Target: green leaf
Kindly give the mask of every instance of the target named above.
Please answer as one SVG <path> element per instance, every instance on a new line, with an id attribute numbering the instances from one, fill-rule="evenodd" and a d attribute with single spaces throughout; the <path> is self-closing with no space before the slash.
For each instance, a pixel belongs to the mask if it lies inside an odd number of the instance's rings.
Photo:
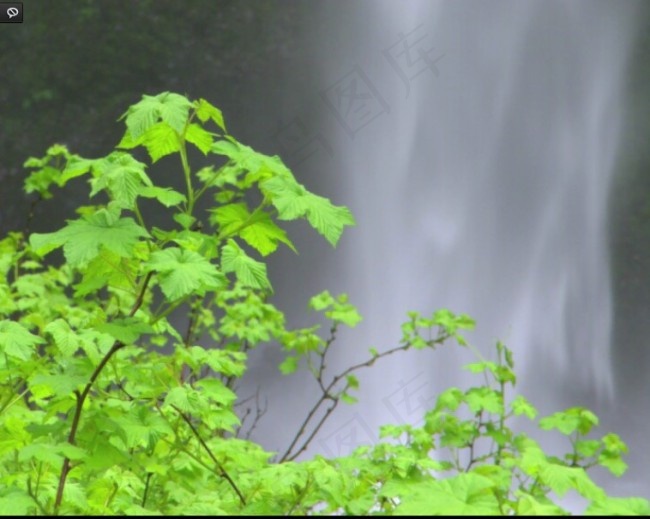
<path id="1" fill-rule="evenodd" d="M 31 333 L 19 323 L 3 319 L 0 323 L 0 351 L 9 356 L 25 361 L 30 359 L 34 352 L 36 345 L 45 343 L 44 339 Z"/>
<path id="2" fill-rule="evenodd" d="M 64 169 L 58 182 L 61 187 L 65 185 L 70 180 L 88 173 L 91 169 L 95 162 L 93 159 L 84 159 L 76 155 L 72 155 L 68 160 Z"/>
<path id="3" fill-rule="evenodd" d="M 33 499 L 25 492 L 14 488 L 11 492 L 1 497 L 0 498 L 0 515 L 7 516 L 25 516 L 36 515 L 37 506 Z"/>
<path id="4" fill-rule="evenodd" d="M 63 397 L 70 395 L 86 385 L 94 367 L 94 366 L 87 361 L 85 366 L 78 366 L 76 370 L 63 374 L 36 374 L 29 379 L 29 386 L 32 393 L 40 398 L 45 398 L 50 396 Z"/>
<path id="5" fill-rule="evenodd" d="M 245 203 L 235 203 L 222 206 L 212 211 L 210 218 L 211 223 L 219 225 L 221 235 L 228 235 L 236 233 L 247 221 L 251 216 Z"/>
<path id="6" fill-rule="evenodd" d="M 517 395 L 512 402 L 511 406 L 513 413 L 517 416 L 524 414 L 530 419 L 532 420 L 536 417 L 537 413 L 536 408 L 521 395 Z"/>
<path id="7" fill-rule="evenodd" d="M 359 383 L 358 378 L 352 375 L 348 375 L 346 378 L 347 384 L 350 388 L 354 389 L 358 389 L 359 387 Z"/>
<path id="8" fill-rule="evenodd" d="M 142 334 L 150 334 L 154 332 L 153 328 L 149 324 L 134 317 L 127 317 L 125 318 L 115 319 L 110 322 L 97 325 L 95 329 L 101 332 L 106 333 L 124 344 L 131 344 L 136 342 Z"/>
<path id="9" fill-rule="evenodd" d="M 569 467 L 553 463 L 545 463 L 540 466 L 539 476 L 540 480 L 551 488 L 558 496 L 562 497 L 568 490 L 573 489 L 577 490 L 580 494 L 589 499 L 603 498 L 604 493 L 589 477 L 582 467 Z"/>
<path id="10" fill-rule="evenodd" d="M 237 395 L 227 387 L 224 384 L 221 380 L 214 378 L 205 378 L 200 380 L 196 383 L 196 387 L 200 389 L 202 393 L 212 401 L 225 406 L 231 406 L 237 399 Z"/>
<path id="11" fill-rule="evenodd" d="M 326 198 L 315 195 L 309 195 L 307 207 L 307 218 L 309 222 L 332 246 L 336 246 L 345 226 L 355 226 L 355 221 L 348 207 L 339 206 L 335 206 Z"/>
<path id="12" fill-rule="evenodd" d="M 168 92 L 164 92 L 155 96 L 142 95 L 142 100 L 131 106 L 128 110 L 121 118 L 126 117 L 126 125 L 132 137 L 137 139 L 144 134 L 160 121 L 164 122 L 178 134 L 182 134 L 188 118 L 188 113 L 193 104 L 184 97 L 178 94 Z"/>
<path id="13" fill-rule="evenodd" d="M 278 211 L 278 219 L 283 220 L 293 220 L 302 217 L 306 217 L 310 224 L 334 246 L 338 241 L 345 226 L 355 225 L 355 221 L 348 208 L 335 206 L 326 198 L 312 194 L 294 180 L 286 176 L 277 176 L 261 183 L 260 187 L 265 195 L 269 197 Z"/>
<path id="14" fill-rule="evenodd" d="M 299 361 L 298 357 L 292 356 L 288 356 L 283 360 L 279 366 L 280 371 L 285 375 L 293 373 L 297 370 Z"/>
<path id="15" fill-rule="evenodd" d="M 545 430 L 556 429 L 567 436 L 577 430 L 580 434 L 585 435 L 589 433 L 593 426 L 598 425 L 598 417 L 590 411 L 586 409 L 578 407 L 574 407 L 561 412 L 557 412 L 550 416 L 540 420 L 539 427 Z"/>
<path id="16" fill-rule="evenodd" d="M 196 218 L 192 216 L 185 213 L 177 213 L 173 215 L 173 219 L 178 223 L 185 229 L 189 229 L 196 221 Z"/>
<path id="17" fill-rule="evenodd" d="M 147 446 L 152 445 L 163 436 L 172 432 L 170 425 L 156 413 L 146 406 L 141 406 L 131 410 L 128 414 L 114 418 L 114 423 L 119 427 L 121 435 L 127 447 L 132 448 L 139 446 Z"/>
<path id="18" fill-rule="evenodd" d="M 255 175 L 264 167 L 271 162 L 271 158 L 263 154 L 257 152 L 248 146 L 238 142 L 233 137 L 227 137 L 227 140 L 221 140 L 214 143 L 211 149 L 213 153 L 229 157 L 239 171 L 245 171 Z M 250 182 L 246 185 L 239 186 L 245 188 L 250 186 Z"/>
<path id="19" fill-rule="evenodd" d="M 146 265 L 152 270 L 159 273 L 159 281 L 163 292 L 169 301 L 173 301 L 198 291 L 218 289 L 226 284 L 225 276 L 212 264 L 206 258 L 195 252 L 174 247 L 153 253 Z"/>
<path id="20" fill-rule="evenodd" d="M 464 400 L 465 397 L 462 391 L 458 388 L 452 387 L 442 392 L 438 397 L 435 409 L 441 409 L 445 408 L 450 410 L 455 411 Z"/>
<path id="21" fill-rule="evenodd" d="M 517 515 L 532 516 L 565 515 L 564 511 L 555 504 L 542 502 L 528 494 L 523 494 L 519 499 L 517 505 Z"/>
<path id="22" fill-rule="evenodd" d="M 33 443 L 24 447 L 23 447 L 18 456 L 20 461 L 37 460 L 51 465 L 58 466 L 63 461 L 63 457 L 53 445 L 38 443 Z"/>
<path id="23" fill-rule="evenodd" d="M 115 152 L 105 158 L 94 161 L 93 168 L 93 175 L 91 197 L 101 190 L 107 190 L 111 196 L 121 207 L 130 209 L 134 207 L 136 198 L 143 187 L 151 187 L 153 184 L 145 172 L 145 164 L 135 160 L 129 153 Z"/>
<path id="24" fill-rule="evenodd" d="M 277 250 L 278 242 L 284 243 L 295 252 L 297 252 L 283 229 L 277 226 L 266 212 L 260 211 L 250 214 L 245 203 L 236 203 L 222 206 L 214 210 L 210 219 L 212 223 L 217 223 L 221 230 L 220 235 L 225 236 L 237 233 L 252 247 L 259 251 L 264 257 Z"/>
<path id="25" fill-rule="evenodd" d="M 205 122 L 209 119 L 213 120 L 217 126 L 225 132 L 227 132 L 221 110 L 214 106 L 204 99 L 200 99 L 199 101 L 195 102 L 194 106 L 196 107 L 196 113 L 198 117 L 201 122 Z"/>
<path id="26" fill-rule="evenodd" d="M 67 322 L 62 319 L 58 319 L 48 324 L 44 329 L 46 332 L 51 334 L 59 350 L 60 350 L 64 357 L 72 357 L 81 345 L 82 341 L 74 331 L 70 327 Z"/>
<path id="27" fill-rule="evenodd" d="M 586 510 L 585 515 L 592 516 L 592 515 L 601 516 L 650 516 L 650 503 L 647 499 L 639 498 L 625 498 L 607 497 L 591 504 Z"/>
<path id="28" fill-rule="evenodd" d="M 182 194 L 170 188 L 155 186 L 145 187 L 140 188 L 139 195 L 146 198 L 155 198 L 159 202 L 166 207 L 176 206 L 186 201 L 186 197 Z"/>
<path id="29" fill-rule="evenodd" d="M 200 405 L 199 395 L 194 389 L 185 387 L 176 387 L 171 389 L 166 395 L 164 403 L 167 405 L 176 407 L 183 412 L 190 413 L 198 409 Z"/>
<path id="30" fill-rule="evenodd" d="M 581 456 L 586 457 L 590 457 L 595 455 L 599 451 L 600 447 L 600 442 L 597 440 L 579 440 L 575 442 L 575 448 L 577 453 Z"/>
<path id="31" fill-rule="evenodd" d="M 471 473 L 464 473 L 455 477 L 441 480 L 427 479 L 417 483 L 409 482 L 399 483 L 395 480 L 388 481 L 380 491 L 380 495 L 390 498 L 399 497 L 399 504 L 396 509 L 396 513 L 400 515 L 500 515 L 499 503 L 491 490 L 494 486 L 493 482 L 488 478 Z"/>
<path id="32" fill-rule="evenodd" d="M 73 267 L 80 267 L 85 265 L 100 253 L 100 248 L 103 247 L 123 257 L 129 257 L 139 238 L 148 236 L 147 232 L 130 218 L 119 218 L 119 214 L 104 208 L 89 216 L 78 220 L 69 221 L 67 226 L 53 233 L 43 234 L 34 233 L 30 237 L 30 245 L 38 252 L 43 253 L 59 247 L 63 246 L 66 259 Z"/>
<path id="33" fill-rule="evenodd" d="M 503 402 L 501 396 L 497 391 L 487 387 L 477 387 L 469 389 L 466 393 L 465 400 L 472 413 L 476 413 L 483 410 L 492 413 L 499 414 L 503 414 Z"/>
<path id="34" fill-rule="evenodd" d="M 75 295 L 82 296 L 92 293 L 107 285 L 119 289 L 128 291 L 132 291 L 136 288 L 137 270 L 137 264 L 135 261 L 123 258 L 116 254 L 103 248 L 98 255 L 89 263 L 86 269 L 84 269 L 82 281 L 75 288 Z"/>
<path id="35" fill-rule="evenodd" d="M 614 475 L 618 477 L 624 474 L 627 470 L 628 466 L 625 461 L 621 459 L 620 455 L 612 455 L 607 453 L 603 453 L 599 456 L 598 460 L 598 464 L 606 468 Z"/>
<path id="36" fill-rule="evenodd" d="M 322 311 L 328 308 L 333 305 L 335 301 L 330 292 L 326 290 L 312 297 L 309 302 L 309 307 L 316 311 Z"/>
<path id="37" fill-rule="evenodd" d="M 266 265 L 251 258 L 240 248 L 234 240 L 230 239 L 226 245 L 222 248 L 222 269 L 224 273 L 235 272 L 238 280 L 242 285 L 254 288 L 272 290 L 271 284 L 268 280 L 266 270 Z"/>
<path id="38" fill-rule="evenodd" d="M 333 321 L 342 323 L 352 328 L 356 326 L 363 319 L 355 307 L 347 302 L 347 294 L 341 294 L 333 304 L 333 308 L 331 310 L 325 311 L 325 316 L 333 320 Z"/>
<path id="39" fill-rule="evenodd" d="M 185 139 L 193 144 L 205 155 L 210 151 L 213 143 L 213 139 L 212 135 L 197 124 L 190 124 L 185 134 Z"/>

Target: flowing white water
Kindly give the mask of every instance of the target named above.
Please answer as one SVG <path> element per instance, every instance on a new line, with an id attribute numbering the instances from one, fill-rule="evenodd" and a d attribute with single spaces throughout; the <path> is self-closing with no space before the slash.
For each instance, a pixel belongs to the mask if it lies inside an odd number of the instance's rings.
<path id="1" fill-rule="evenodd" d="M 545 414 L 581 404 L 609 417 L 607 427 L 640 439 L 633 487 L 613 489 L 617 495 L 647 495 L 647 456 L 641 426 L 618 403 L 611 368 L 612 302 L 607 231 L 608 196 L 616 170 L 623 118 L 627 63 L 634 37 L 637 2 L 500 0 L 496 1 L 360 0 L 320 3 L 304 42 L 315 56 L 305 74 L 317 86 L 306 119 L 319 121 L 313 145 L 314 156 L 294 168 L 310 188 L 352 208 L 359 226 L 346 231 L 336 252 L 321 243 L 303 241 L 300 258 L 283 257 L 276 281 L 280 306 L 294 315 L 303 314 L 304 298 L 326 288 L 335 293 L 347 291 L 365 319 L 357 329 L 339 334 L 330 371 L 367 358 L 367 347 L 395 347 L 408 309 L 428 314 L 441 307 L 476 318 L 477 330 L 466 336 L 486 356 L 493 356 L 495 340 L 501 339 L 514 351 L 520 391 Z M 361 377 L 360 406 L 339 408 L 308 451 L 343 456 L 360 443 L 375 443 L 380 424 L 419 422 L 441 389 L 483 382 L 460 368 L 476 359 L 468 352 L 452 346 L 433 352 L 420 352 L 379 362 Z M 270 380 L 272 427 L 257 436 L 270 448 L 284 445 L 319 394 L 308 377 Z M 251 380 L 266 378 L 264 368 L 278 360 L 267 350 L 265 361 L 251 371 Z"/>
<path id="2" fill-rule="evenodd" d="M 634 33 L 635 3 L 552 1 L 446 2 L 375 0 L 344 5 L 328 3 L 321 14 L 322 51 L 318 67 L 329 126 L 325 134 L 333 149 L 333 159 L 326 167 L 333 200 L 351 206 L 359 224 L 319 269 L 324 277 L 323 286 L 348 291 L 365 319 L 342 354 L 347 358 L 368 346 L 387 347 L 396 345 L 407 309 L 428 313 L 440 307 L 466 313 L 477 320 L 477 330 L 468 337 L 487 356 L 498 337 L 514 350 L 523 393 L 551 411 L 577 404 L 566 395 L 592 393 L 605 401 L 615 397 L 610 366 L 612 307 L 607 242 L 607 208 L 609 188 L 616 170 L 627 60 Z M 318 450 L 342 455 L 355 443 L 371 440 L 379 423 L 417 421 L 435 393 L 448 386 L 472 382 L 458 367 L 472 358 L 452 351 L 392 359 L 363 380 L 362 405 L 328 428 Z"/>

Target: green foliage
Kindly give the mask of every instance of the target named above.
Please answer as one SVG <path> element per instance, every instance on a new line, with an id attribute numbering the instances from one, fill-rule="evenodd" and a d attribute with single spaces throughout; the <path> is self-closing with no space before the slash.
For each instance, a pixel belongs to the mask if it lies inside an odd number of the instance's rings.
<path id="1" fill-rule="evenodd" d="M 100 159 L 83 159 L 57 144 L 42 157 L 29 159 L 25 190 L 45 200 L 72 181 L 86 177 L 95 205 L 78 208 L 79 217 L 51 233 L 12 233 L 0 241 L 0 513 L 22 515 L 77 514 L 167 515 L 172 514 L 470 514 L 495 515 L 564 513 L 548 496 L 577 492 L 589 501 L 588 514 L 650 514 L 647 500 L 612 498 L 592 482 L 585 470 L 599 464 L 618 476 L 624 472 L 625 445 L 616 434 L 587 438 L 599 421 L 589 410 L 573 408 L 539 420 L 540 428 L 567 436 L 572 450 L 563 457 L 548 456 L 534 439 L 509 428 L 512 417 L 536 418 L 536 410 L 523 396 L 506 394 L 516 383 L 511 352 L 498 342 L 496 360 L 475 362 L 466 368 L 485 377 L 486 383 L 466 390 L 451 388 L 441 393 L 421 425 L 384 426 L 378 444 L 362 447 L 347 457 L 296 462 L 340 403 L 356 403 L 357 372 L 392 354 L 432 349 L 452 339 L 467 346 L 461 332 L 475 326 L 469 317 L 441 309 L 428 317 L 409 311 L 399 345 L 387 350 L 370 349 L 369 358 L 333 374 L 325 366 L 340 328 L 356 326 L 362 318 L 345 295 L 317 294 L 308 305 L 329 322 L 329 333 L 321 334 L 320 325 L 294 330 L 286 328 L 283 314 L 267 300 L 272 293 L 264 259 L 282 244 L 296 250 L 279 222 L 303 218 L 333 246 L 354 220 L 349 210 L 305 190 L 279 158 L 260 154 L 229 136 L 221 111 L 203 99 L 193 102 L 175 93 L 144 97 L 123 115 L 127 129 L 116 151 Z M 287 354 L 279 369 L 287 374 L 305 366 L 322 392 L 284 453 L 274 456 L 246 438 L 262 414 L 260 407 L 251 424 L 240 406 L 246 401 L 234 388 L 246 369 L 249 350 L 276 342 Z M 152 162 L 177 153 L 186 193 L 153 184 L 146 165 L 125 151 L 142 145 Z M 167 229 L 148 225 L 140 208 L 144 199 L 160 203 L 169 214 Z M 217 163 L 194 172 L 187 156 L 188 142 Z M 167 317 L 181 310 L 187 314 L 186 326 L 177 329 Z M 62 247 L 64 262 L 57 266 L 48 254 Z"/>

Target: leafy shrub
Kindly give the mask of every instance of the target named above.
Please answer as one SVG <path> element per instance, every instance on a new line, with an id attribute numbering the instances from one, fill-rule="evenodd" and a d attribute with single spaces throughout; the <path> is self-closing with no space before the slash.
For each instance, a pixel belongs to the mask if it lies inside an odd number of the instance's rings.
<path id="1" fill-rule="evenodd" d="M 127 130 L 115 151 L 100 159 L 85 159 L 56 144 L 41 158 L 29 158 L 25 189 L 40 201 L 54 197 L 53 191 L 82 176 L 89 180 L 91 205 L 78 207 L 78 217 L 57 231 L 43 234 L 11 233 L 0 242 L 0 512 L 7 514 L 286 514 L 329 513 L 364 514 L 547 514 L 564 513 L 548 496 L 574 490 L 590 501 L 590 513 L 645 514 L 650 508 L 645 499 L 613 499 L 591 481 L 584 469 L 600 463 L 618 476 L 626 469 L 621 457 L 626 447 L 616 435 L 586 439 L 598 420 L 589 410 L 574 408 L 540 420 L 541 429 L 556 429 L 571 439 L 571 451 L 563 458 L 547 456 L 532 438 L 511 431 L 506 422 L 515 415 L 535 418 L 536 410 L 520 395 L 510 401 L 505 389 L 515 384 L 512 357 L 505 345 L 497 344 L 497 362 L 481 361 L 468 368 L 486 376 L 486 384 L 463 391 L 454 387 L 441 394 L 421 427 L 406 425 L 383 427 L 384 441 L 343 458 L 297 461 L 340 402 L 355 402 L 356 372 L 389 355 L 412 349 L 434 348 L 452 339 L 465 346 L 461 331 L 473 327 L 472 319 L 442 309 L 429 317 L 410 312 L 400 345 L 382 352 L 371 349 L 368 359 L 331 376 L 324 366 L 340 326 L 355 326 L 361 318 L 345 296 L 334 297 L 326 291 L 312 298 L 309 306 L 330 320 L 329 336 L 321 337 L 318 327 L 288 330 L 282 313 L 267 300 L 273 289 L 263 259 L 282 245 L 296 249 L 279 222 L 303 218 L 333 246 L 354 220 L 350 211 L 306 190 L 278 157 L 263 156 L 230 136 L 220 111 L 206 100 L 191 101 L 177 93 L 146 96 L 123 115 Z M 287 449 L 276 458 L 246 438 L 234 383 L 244 374 L 249 350 L 275 341 L 288 353 L 279 369 L 288 374 L 305 365 L 322 392 Z M 153 182 L 148 167 L 127 150 L 144 147 L 153 165 L 167 155 L 178 155 L 185 192 Z M 144 207 L 160 203 L 169 217 L 165 228 L 146 224 Z M 192 171 L 187 153 L 190 144 L 219 163 Z M 171 316 L 187 315 L 184 328 L 172 325 Z M 47 256 L 62 248 L 62 261 Z"/>

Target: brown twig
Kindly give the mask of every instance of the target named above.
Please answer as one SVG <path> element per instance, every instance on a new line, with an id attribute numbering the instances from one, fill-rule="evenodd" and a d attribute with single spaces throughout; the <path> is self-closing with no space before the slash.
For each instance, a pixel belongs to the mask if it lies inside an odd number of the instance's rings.
<path id="1" fill-rule="evenodd" d="M 172 406 L 179 414 L 188 425 L 195 436 L 206 451 L 218 469 L 221 475 L 229 484 L 238 496 L 242 505 L 246 507 L 246 501 L 243 495 L 233 480 L 229 475 L 225 469 L 217 459 L 207 444 L 203 439 L 195 428 L 188 416 L 177 407 L 173 405 Z"/>
<path id="2" fill-rule="evenodd" d="M 345 393 L 349 386 L 346 386 L 342 391 L 335 395 L 330 394 L 334 387 L 344 378 L 356 371 L 363 368 L 372 366 L 377 360 L 401 351 L 406 351 L 412 347 L 412 343 L 410 342 L 378 354 L 367 360 L 349 367 L 345 370 L 332 378 L 331 382 L 326 387 L 322 380 L 323 369 L 320 369 L 316 378 L 317 382 L 321 388 L 322 394 L 316 403 L 309 412 L 292 441 L 280 460 L 282 462 L 295 459 L 298 455 L 306 450 L 318 431 L 338 404 L 341 395 Z M 333 401 L 333 405 L 328 408 L 324 415 L 297 451 L 294 454 L 294 449 L 302 436 L 306 434 L 307 427 L 319 409 L 327 400 Z M 433 339 L 427 340 L 427 346 L 432 347 L 443 342 L 449 338 L 449 334 L 444 333 Z M 324 358 L 328 351 L 330 345 L 333 340 L 333 335 L 336 331 L 333 326 L 330 339 L 320 354 L 321 358 L 321 368 L 324 364 Z"/>
<path id="3" fill-rule="evenodd" d="M 68 443 L 75 446 L 76 436 L 81 417 L 83 405 L 94 383 L 102 371 L 114 354 L 126 345 L 120 341 L 116 341 L 108 352 L 104 356 L 93 372 L 88 382 L 81 393 L 75 389 L 77 401 L 70 432 L 68 438 Z M 70 464 L 70 459 L 65 456 L 60 475 L 54 507 L 56 511 L 61 504 L 67 476 L 71 469 Z M 146 276 L 139 294 L 128 316 L 133 317 L 142 304 L 145 293 L 153 273 L 149 272 Z"/>

